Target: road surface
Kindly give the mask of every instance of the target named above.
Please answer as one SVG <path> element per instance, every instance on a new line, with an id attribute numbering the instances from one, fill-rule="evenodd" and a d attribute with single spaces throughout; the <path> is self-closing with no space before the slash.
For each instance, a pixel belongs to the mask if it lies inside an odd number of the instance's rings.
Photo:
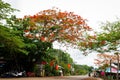
<path id="1" fill-rule="evenodd" d="M 0 80 L 101 80 L 103 79 L 90 77 L 84 76 L 60 76 L 58 77 L 33 77 L 19 78 L 0 78 Z"/>

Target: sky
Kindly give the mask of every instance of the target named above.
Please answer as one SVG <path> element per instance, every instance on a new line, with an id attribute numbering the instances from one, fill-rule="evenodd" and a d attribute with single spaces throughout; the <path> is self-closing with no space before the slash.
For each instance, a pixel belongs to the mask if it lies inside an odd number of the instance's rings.
<path id="1" fill-rule="evenodd" d="M 86 19 L 89 21 L 87 22 L 89 26 L 93 28 L 94 30 L 98 31 L 100 30 L 100 26 L 102 22 L 111 21 L 111 22 L 116 20 L 118 20 L 116 19 L 120 17 L 120 9 L 119 9 L 120 7 L 119 2 L 120 4 L 120 0 L 2 0 L 4 1 L 11 4 L 12 7 L 20 10 L 20 12 L 16 12 L 17 17 L 23 17 L 25 15 L 33 15 L 43 10 L 47 9 L 51 9 L 52 7 L 56 7 L 62 10 L 63 11 L 73 12 L 78 15 L 79 15 L 85 19 Z M 79 64 L 86 64 L 92 66 L 94 66 L 94 58 L 96 58 L 96 53 L 92 53 L 89 55 L 85 57 L 86 56 L 81 55 L 81 52 L 79 50 L 71 48 L 68 49 L 70 50 L 67 50 L 75 61 L 76 62 Z M 58 43 L 53 43 L 56 45 L 53 47 L 57 48 L 64 49 L 62 50 L 67 49 L 62 47 L 61 46 L 60 48 Z"/>

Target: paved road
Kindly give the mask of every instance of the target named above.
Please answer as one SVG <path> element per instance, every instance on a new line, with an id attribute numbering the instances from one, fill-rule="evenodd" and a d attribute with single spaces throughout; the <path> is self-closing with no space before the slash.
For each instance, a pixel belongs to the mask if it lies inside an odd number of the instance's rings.
<path id="1" fill-rule="evenodd" d="M 65 76 L 63 77 L 33 77 L 19 78 L 0 78 L 0 80 L 101 80 L 103 79 L 89 77 L 85 76 Z"/>

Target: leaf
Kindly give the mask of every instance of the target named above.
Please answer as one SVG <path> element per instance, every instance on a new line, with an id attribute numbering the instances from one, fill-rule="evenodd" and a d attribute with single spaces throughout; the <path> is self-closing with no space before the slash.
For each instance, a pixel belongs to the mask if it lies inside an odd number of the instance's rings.
<path id="1" fill-rule="evenodd" d="M 22 49 L 18 49 L 18 51 L 26 55 L 28 55 L 28 51 Z"/>

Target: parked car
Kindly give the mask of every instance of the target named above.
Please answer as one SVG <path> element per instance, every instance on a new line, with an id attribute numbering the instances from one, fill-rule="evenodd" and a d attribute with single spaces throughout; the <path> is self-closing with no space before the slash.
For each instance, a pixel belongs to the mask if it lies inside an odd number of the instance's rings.
<path id="1" fill-rule="evenodd" d="M 26 76 L 26 72 L 24 71 L 19 72 L 17 71 L 10 71 L 12 72 L 8 72 L 1 74 L 1 77 L 5 78 L 14 77 L 25 77 Z"/>

